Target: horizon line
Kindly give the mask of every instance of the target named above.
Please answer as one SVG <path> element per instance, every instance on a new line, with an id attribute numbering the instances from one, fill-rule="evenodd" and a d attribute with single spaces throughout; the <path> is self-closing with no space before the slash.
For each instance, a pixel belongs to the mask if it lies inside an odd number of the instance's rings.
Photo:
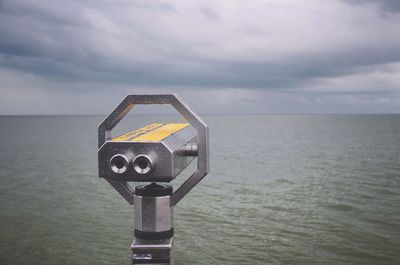
<path id="1" fill-rule="evenodd" d="M 214 116 L 250 116 L 255 115 L 253 116 L 262 115 L 400 115 L 400 112 L 293 112 L 289 112 L 285 113 L 283 112 L 281 113 L 198 113 L 199 115 Z M 0 117 L 30 117 L 28 116 L 35 117 L 40 117 L 40 116 L 44 117 L 49 116 L 47 117 L 58 116 L 107 116 L 110 114 L 0 114 Z M 179 113 L 173 114 L 174 113 L 163 114 L 165 113 L 137 114 L 133 113 L 127 115 L 132 116 L 179 116 Z"/>

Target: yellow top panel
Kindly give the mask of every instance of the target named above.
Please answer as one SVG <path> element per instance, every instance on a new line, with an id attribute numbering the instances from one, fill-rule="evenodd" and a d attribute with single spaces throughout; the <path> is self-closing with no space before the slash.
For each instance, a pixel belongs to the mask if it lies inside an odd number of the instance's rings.
<path id="1" fill-rule="evenodd" d="M 136 130 L 122 135 L 113 139 L 113 141 L 131 141 L 136 137 L 150 131 L 162 126 L 164 124 L 158 123 L 155 123 L 148 125 Z"/>
<path id="2" fill-rule="evenodd" d="M 166 124 L 155 123 L 148 125 L 132 132 L 125 134 L 113 139 L 113 141 L 121 141 L 142 142 L 158 142 L 186 127 L 190 125 L 187 123 L 168 123 Z"/>

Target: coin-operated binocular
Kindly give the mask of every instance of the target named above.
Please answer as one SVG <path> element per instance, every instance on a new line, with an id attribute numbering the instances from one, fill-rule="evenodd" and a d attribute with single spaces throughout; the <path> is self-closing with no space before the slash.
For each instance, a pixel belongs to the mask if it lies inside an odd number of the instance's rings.
<path id="1" fill-rule="evenodd" d="M 134 240 L 131 246 L 133 264 L 173 264 L 172 255 L 173 233 L 173 208 L 208 172 L 208 126 L 184 103 L 176 95 L 170 94 L 128 95 L 103 122 L 98 129 L 98 148 L 99 176 L 107 180 L 130 204 L 134 204 L 135 223 Z M 188 123 L 154 123 L 114 138 L 110 132 L 136 104 L 170 104 L 183 116 Z M 169 182 L 181 173 L 197 156 L 197 170 L 178 188 L 174 192 L 172 186 L 158 183 L 163 182 Z M 131 186 L 129 182 L 149 182 L 152 184 Z"/>

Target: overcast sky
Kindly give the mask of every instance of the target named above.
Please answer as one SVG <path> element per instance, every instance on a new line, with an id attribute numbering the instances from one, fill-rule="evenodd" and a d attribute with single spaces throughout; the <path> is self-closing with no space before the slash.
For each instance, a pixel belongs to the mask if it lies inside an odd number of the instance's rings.
<path id="1" fill-rule="evenodd" d="M 400 113 L 400 0 L 306 0 L 242 1 L 214 0 L 196 1 L 186 0 L 144 1 L 126 0 L 0 0 L 0 114 L 101 114 L 110 112 L 127 94 L 141 93 L 176 92 L 200 113 L 321 113 L 344 112 L 379 113 Z"/>

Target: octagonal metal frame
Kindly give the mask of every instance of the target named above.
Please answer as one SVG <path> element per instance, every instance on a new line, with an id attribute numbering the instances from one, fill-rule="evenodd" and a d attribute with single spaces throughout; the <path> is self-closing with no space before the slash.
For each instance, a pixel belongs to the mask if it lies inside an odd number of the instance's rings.
<path id="1" fill-rule="evenodd" d="M 98 147 L 99 149 L 108 141 L 112 139 L 111 131 L 129 112 L 135 105 L 160 104 L 167 104 L 171 105 L 194 127 L 197 132 L 197 143 L 198 147 L 197 162 L 198 162 L 197 169 L 173 194 L 171 200 L 171 206 L 176 205 L 198 182 L 206 176 L 209 170 L 209 159 L 208 136 L 208 125 L 186 104 L 175 94 L 144 94 L 140 95 L 128 95 L 111 113 L 100 125 L 98 128 Z M 130 204 L 133 204 L 134 190 L 127 181 L 117 181 L 106 179 Z"/>

